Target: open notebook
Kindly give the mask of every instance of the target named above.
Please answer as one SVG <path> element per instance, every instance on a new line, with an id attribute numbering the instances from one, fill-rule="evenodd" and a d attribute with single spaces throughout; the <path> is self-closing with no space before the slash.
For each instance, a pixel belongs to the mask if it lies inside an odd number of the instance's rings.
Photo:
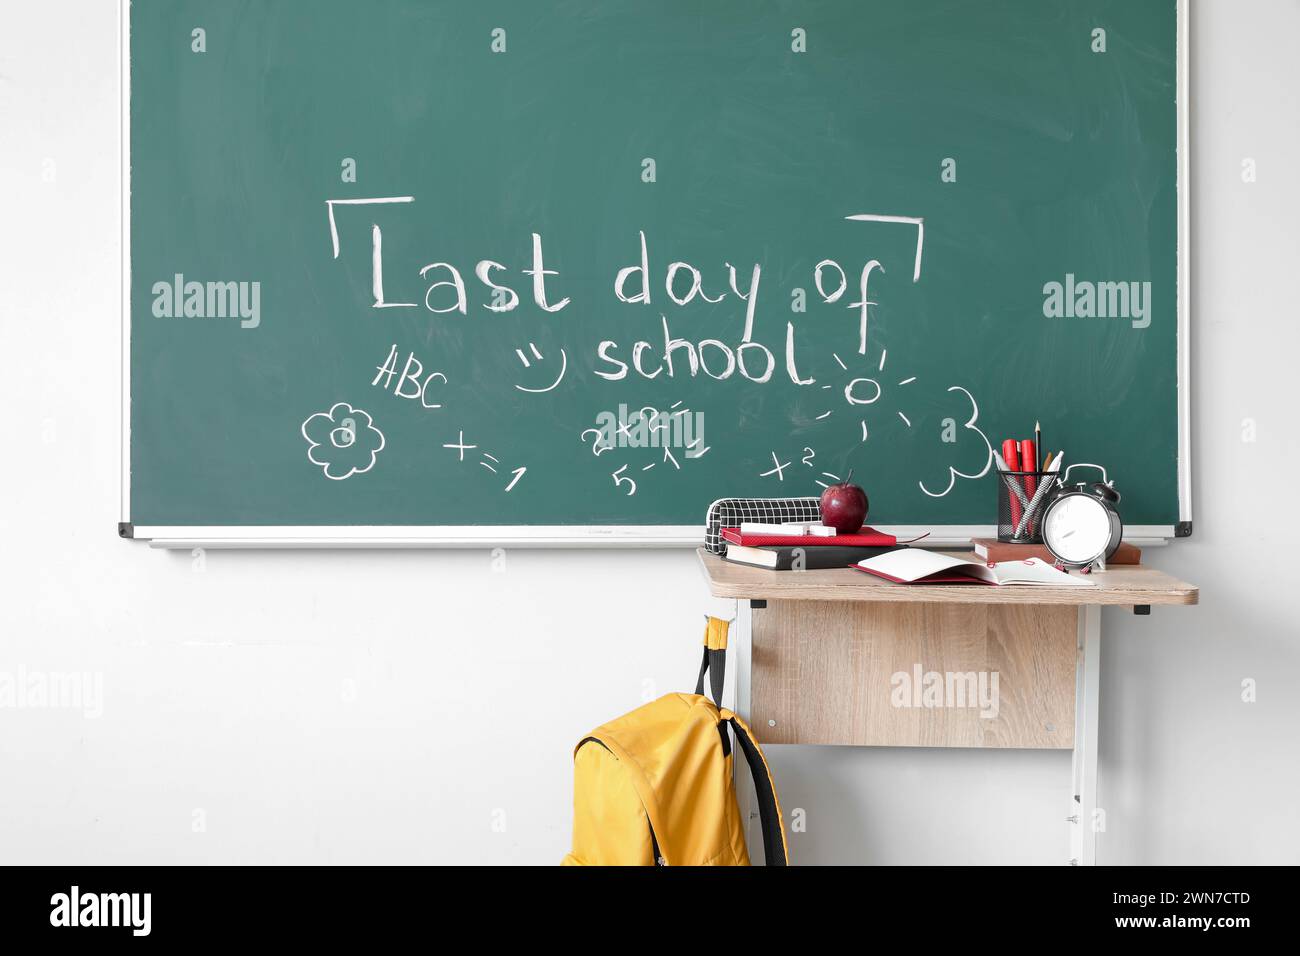
<path id="1" fill-rule="evenodd" d="M 991 566 L 978 560 L 968 560 L 927 550 L 908 548 L 889 552 L 854 564 L 854 568 L 897 583 L 912 584 L 969 584 L 1051 586 L 1095 586 L 1093 581 L 1061 571 L 1039 558 L 999 562 Z"/>

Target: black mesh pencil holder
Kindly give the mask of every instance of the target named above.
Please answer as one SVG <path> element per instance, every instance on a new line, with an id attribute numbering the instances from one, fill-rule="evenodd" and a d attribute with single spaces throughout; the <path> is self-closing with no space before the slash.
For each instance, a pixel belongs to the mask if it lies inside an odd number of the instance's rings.
<path id="1" fill-rule="evenodd" d="M 998 541 L 1012 543 L 1042 543 L 1041 518 L 1051 493 L 1049 488 L 1040 494 L 1040 490 L 1055 480 L 1055 474 L 1041 471 L 997 471 L 998 485 Z"/>

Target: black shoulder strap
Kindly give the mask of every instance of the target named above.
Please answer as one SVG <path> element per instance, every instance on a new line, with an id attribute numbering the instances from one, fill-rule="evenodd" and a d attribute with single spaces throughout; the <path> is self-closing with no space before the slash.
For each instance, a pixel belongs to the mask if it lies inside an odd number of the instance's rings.
<path id="1" fill-rule="evenodd" d="M 770 771 L 761 750 L 743 720 L 729 711 L 724 710 L 721 717 L 734 731 L 750 770 L 759 809 L 766 865 L 771 866 L 786 866 L 788 861 L 782 818 Z M 709 675 L 711 695 L 715 704 L 720 708 L 724 686 L 727 639 L 730 621 L 708 616 L 706 625 L 703 655 L 695 692 L 703 696 L 705 675 Z M 725 730 L 720 723 L 719 728 L 723 732 L 725 745 Z"/>
<path id="2" fill-rule="evenodd" d="M 695 691 L 697 695 L 704 695 L 704 679 L 707 671 L 710 679 L 710 689 L 713 702 L 720 708 L 724 687 L 727 636 L 730 622 L 714 617 L 707 617 L 703 655 Z"/>
<path id="3" fill-rule="evenodd" d="M 732 728 L 750 769 L 759 810 L 763 841 L 766 866 L 786 866 L 788 862 L 782 817 L 769 769 L 762 753 L 743 721 L 732 713 L 725 718 Z"/>

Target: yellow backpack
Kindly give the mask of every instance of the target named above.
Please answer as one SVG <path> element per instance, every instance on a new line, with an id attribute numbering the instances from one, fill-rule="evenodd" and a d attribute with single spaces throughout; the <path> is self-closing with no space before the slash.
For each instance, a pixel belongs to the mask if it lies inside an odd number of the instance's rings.
<path id="1" fill-rule="evenodd" d="M 563 860 L 563 865 L 750 865 L 733 782 L 733 754 L 728 727 L 732 730 L 750 768 L 759 807 L 766 864 L 784 866 L 787 862 L 787 845 L 774 783 L 764 756 L 745 723 L 735 714 L 714 704 L 722 695 L 728 622 L 710 617 L 706 626 L 703 658 L 695 694 L 671 693 L 601 726 L 579 741 L 575 751 L 573 849 Z M 705 673 L 709 673 L 713 702 L 703 695 Z"/>

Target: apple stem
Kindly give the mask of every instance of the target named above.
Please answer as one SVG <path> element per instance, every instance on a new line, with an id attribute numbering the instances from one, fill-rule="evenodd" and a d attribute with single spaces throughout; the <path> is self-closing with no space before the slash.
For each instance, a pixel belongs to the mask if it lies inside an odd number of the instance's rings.
<path id="1" fill-rule="evenodd" d="M 847 477 L 844 480 L 843 484 L 849 484 L 851 481 L 853 473 L 853 469 L 851 468 L 848 473 Z"/>

